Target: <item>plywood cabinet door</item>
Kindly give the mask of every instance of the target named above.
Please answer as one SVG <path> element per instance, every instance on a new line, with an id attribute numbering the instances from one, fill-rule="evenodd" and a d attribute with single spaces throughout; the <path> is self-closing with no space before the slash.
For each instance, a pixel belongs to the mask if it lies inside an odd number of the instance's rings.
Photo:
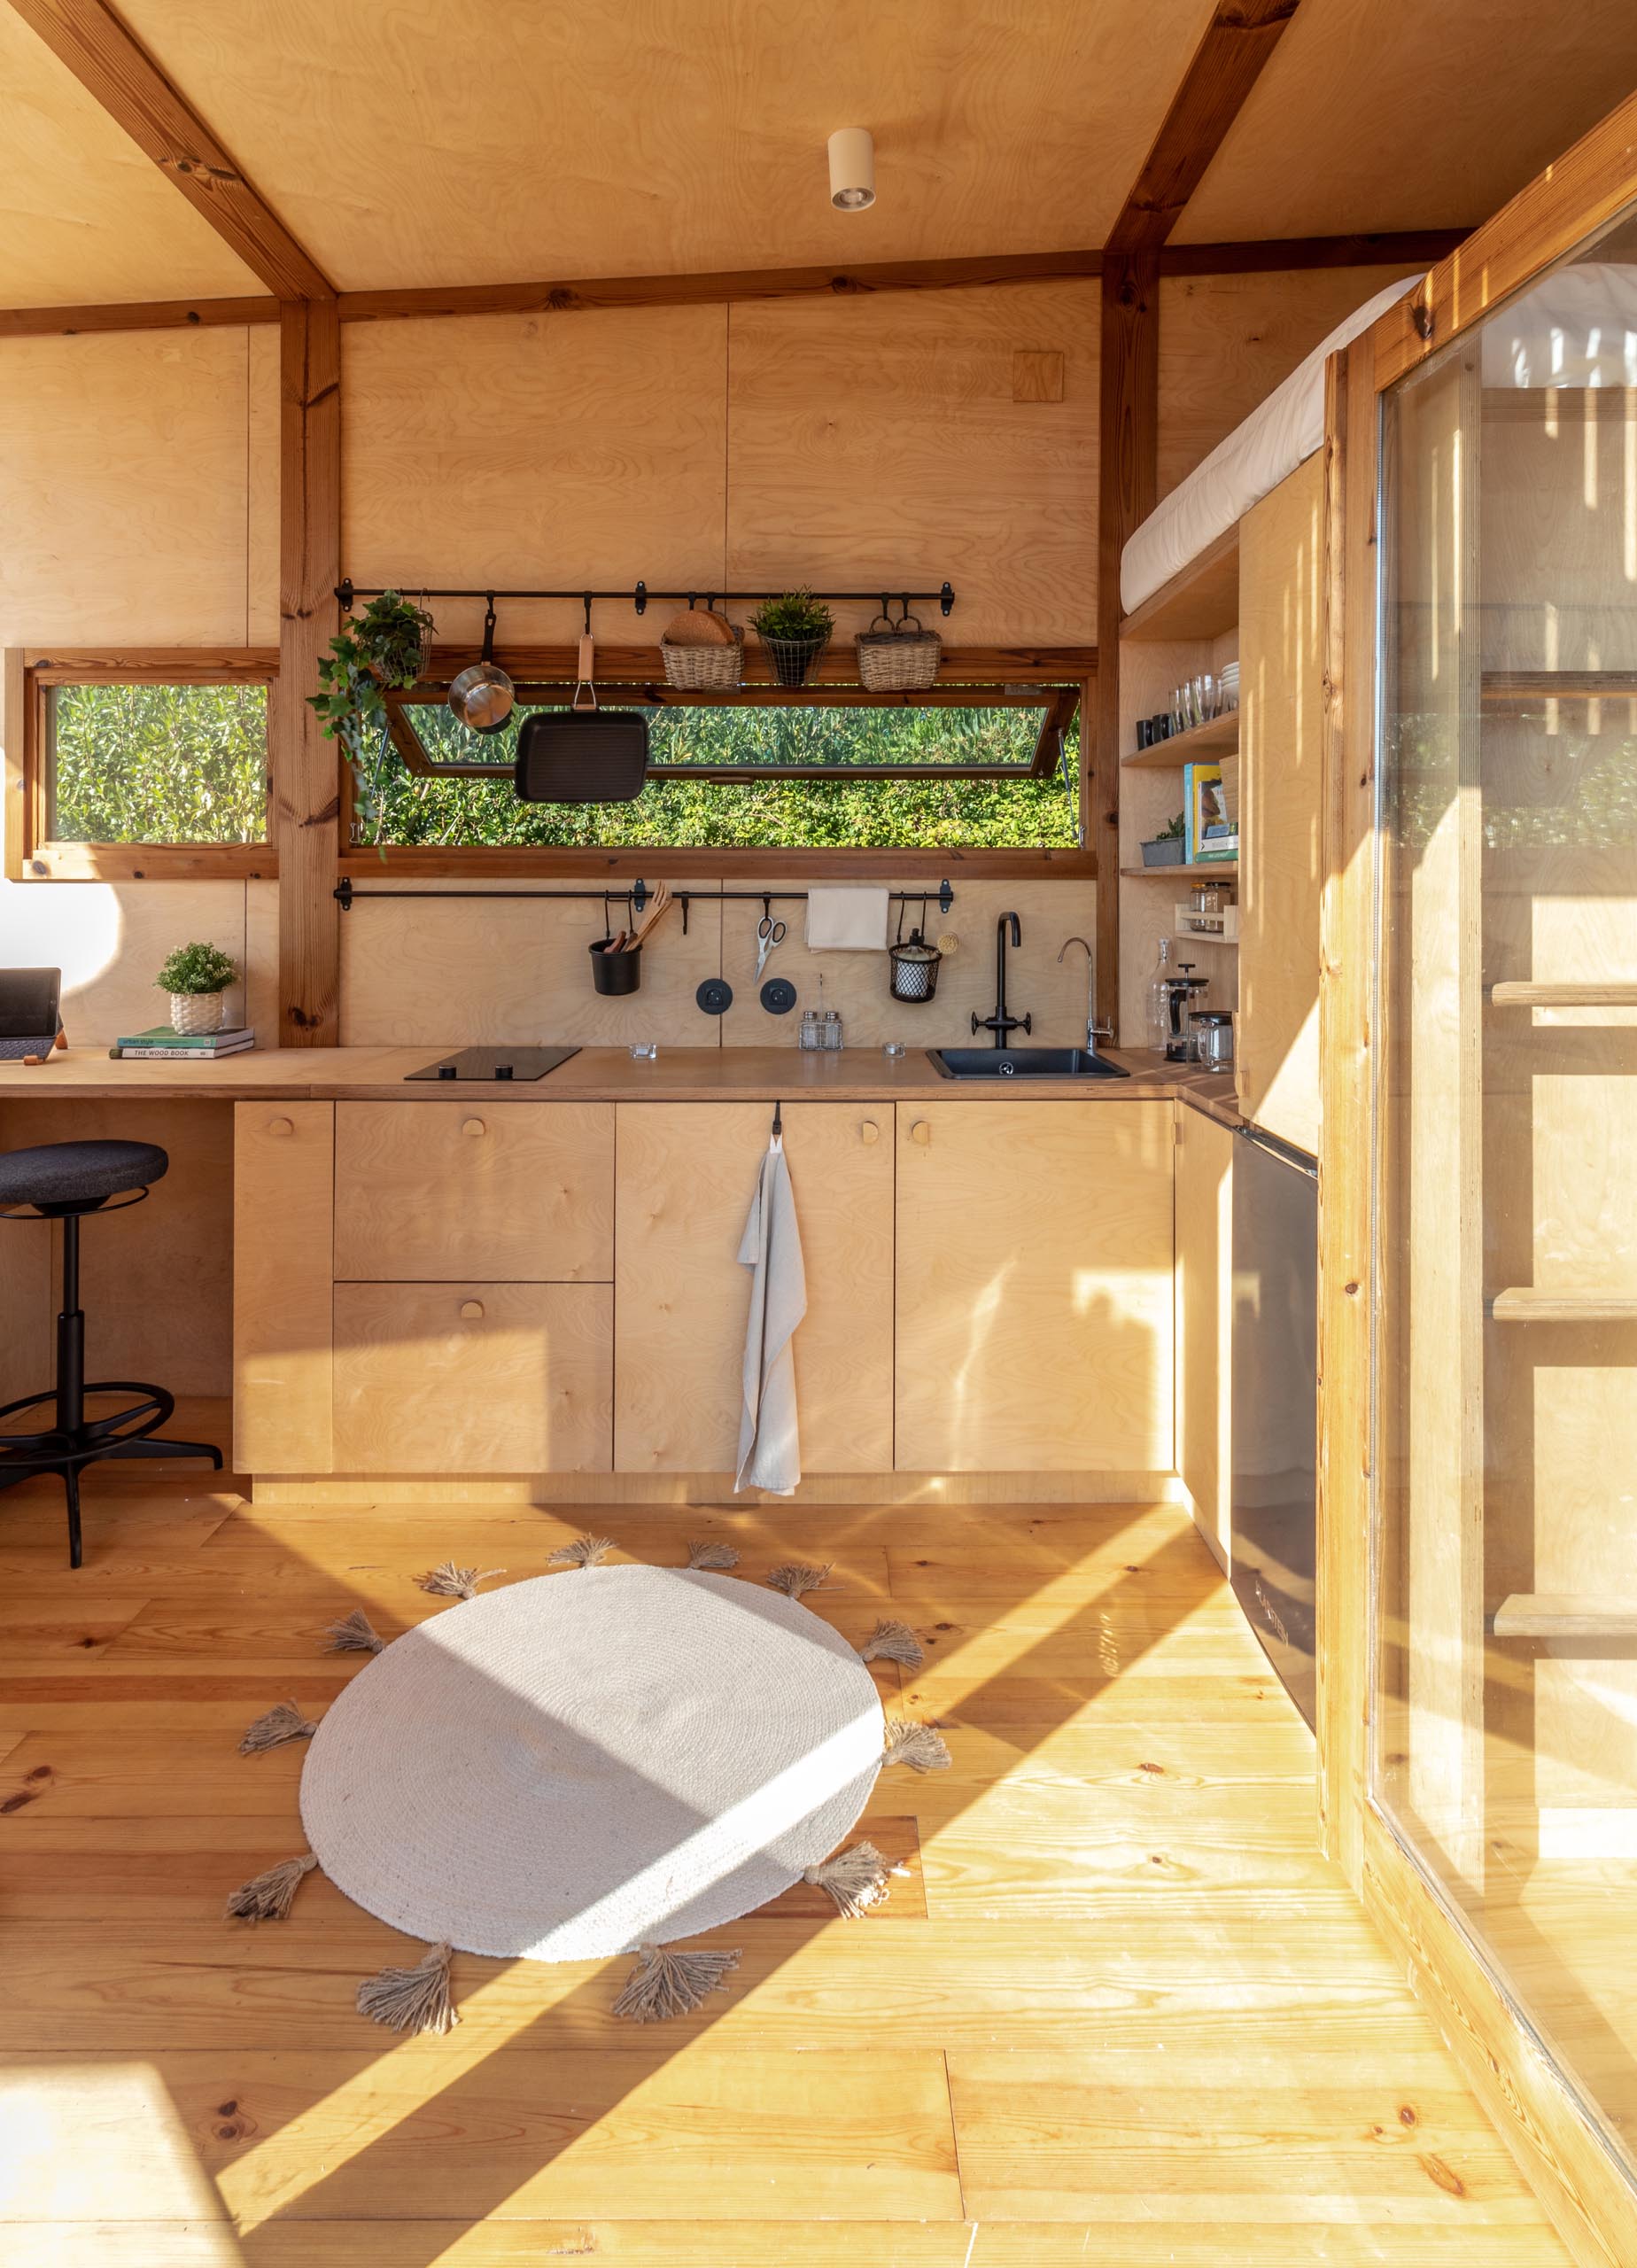
<path id="1" fill-rule="evenodd" d="M 1230 1465 L 1231 1208 L 1234 1138 L 1228 1129 L 1189 1107 L 1179 1106 L 1176 1167 L 1176 1465 L 1192 1500 L 1195 1518 L 1224 1569 L 1230 1559 Z"/>
<path id="2" fill-rule="evenodd" d="M 614 1107 L 596 1102 L 343 1102 L 337 1107 L 336 1273 L 342 1279 L 426 1281 L 482 1278 L 523 1282 L 608 1282 L 612 1275 Z"/>
<path id="3" fill-rule="evenodd" d="M 337 1283 L 335 1287 L 335 1452 L 337 1469 L 349 1472 L 442 1475 L 607 1472 L 610 1467 L 611 1293 L 608 1285 L 474 1282 Z"/>
<path id="4" fill-rule="evenodd" d="M 1167 1101 L 1022 1101 L 906 1102 L 899 1105 L 896 1280 L 896 1468 L 905 1471 L 1093 1471 L 1103 1473 L 1166 1474 L 1173 1471 L 1173 1106 Z"/>
<path id="5" fill-rule="evenodd" d="M 736 1464 L 750 1275 L 736 1257 L 771 1125 L 771 1106 L 757 1104 L 631 1104 L 618 1107 L 616 1216 L 617 1302 L 615 1469 L 623 1472 L 725 1472 Z M 784 1135 L 802 1239 L 809 1306 L 794 1346 L 803 1468 L 811 1472 L 888 1472 L 892 1464 L 893 1107 L 805 1103 L 783 1107 Z"/>
<path id="6" fill-rule="evenodd" d="M 1237 1079 L 1241 1109 L 1249 1119 L 1310 1153 L 1318 1146 L 1318 1004 L 1322 865 L 1321 750 L 1324 695 L 1323 456 L 1315 455 L 1254 507 L 1242 521 L 1240 553 L 1241 815 L 1242 834 Z"/>
<path id="7" fill-rule="evenodd" d="M 332 1337 L 334 1104 L 304 1100 L 293 1103 L 241 1102 L 235 1106 L 234 1225 L 234 1425 L 236 1468 L 249 1473 L 315 1474 L 332 1471 Z"/>

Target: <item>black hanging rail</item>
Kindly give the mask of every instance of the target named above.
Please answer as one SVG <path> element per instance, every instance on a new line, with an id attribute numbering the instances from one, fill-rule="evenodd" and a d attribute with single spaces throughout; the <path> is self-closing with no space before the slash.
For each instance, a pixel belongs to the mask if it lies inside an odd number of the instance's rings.
<path id="1" fill-rule="evenodd" d="M 521 601 L 566 600 L 579 602 L 588 610 L 593 602 L 628 602 L 640 617 L 651 600 L 705 605 L 748 602 L 781 595 L 771 590 L 741 591 L 713 590 L 655 591 L 639 580 L 632 588 L 620 590 L 440 588 L 406 584 L 363 587 L 346 577 L 336 586 L 334 594 L 344 610 L 350 610 L 356 599 L 386 595 L 389 591 L 423 600 Z M 879 604 L 884 611 L 888 602 L 908 606 L 935 603 L 945 617 L 951 612 L 956 599 L 951 585 L 946 579 L 936 592 L 908 592 L 895 590 L 829 591 L 810 594 L 815 598 L 829 602 Z"/>
<path id="2" fill-rule="evenodd" d="M 333 889 L 334 899 L 345 913 L 361 901 L 376 899 L 539 899 L 603 903 L 624 899 L 640 914 L 653 891 L 640 876 L 629 885 L 581 889 L 357 888 L 350 877 L 344 877 Z M 774 899 L 805 902 L 811 893 L 800 889 L 683 889 L 674 893 L 682 909 L 684 934 L 687 934 L 690 903 L 762 902 L 765 912 Z M 935 899 L 941 913 L 947 913 L 954 902 L 953 886 L 946 876 L 935 887 L 888 891 L 888 903 L 927 905 Z"/>

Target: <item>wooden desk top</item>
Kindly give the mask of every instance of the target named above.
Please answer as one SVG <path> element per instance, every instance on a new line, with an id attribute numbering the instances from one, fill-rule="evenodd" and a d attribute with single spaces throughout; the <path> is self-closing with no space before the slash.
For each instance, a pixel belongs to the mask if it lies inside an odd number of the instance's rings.
<path id="1" fill-rule="evenodd" d="M 725 1101 L 780 1099 L 857 1101 L 1007 1099 L 1125 1100 L 1183 1096 L 1217 1116 L 1232 1113 L 1233 1079 L 1166 1064 L 1152 1054 L 1123 1049 L 1106 1052 L 1132 1075 L 1121 1081 L 1028 1079 L 1005 1083 L 943 1078 L 919 1049 L 890 1060 L 876 1049 L 851 1049 L 834 1055 L 805 1053 L 795 1047 L 664 1048 L 656 1060 L 633 1060 L 624 1048 L 586 1047 L 539 1082 L 406 1083 L 407 1076 L 452 1051 L 423 1045 L 413 1047 L 253 1051 L 218 1062 L 111 1059 L 105 1049 L 69 1048 L 40 1067 L 0 1063 L 0 1104 L 77 1097 L 88 1099 L 391 1099 L 410 1102 L 600 1100 Z"/>

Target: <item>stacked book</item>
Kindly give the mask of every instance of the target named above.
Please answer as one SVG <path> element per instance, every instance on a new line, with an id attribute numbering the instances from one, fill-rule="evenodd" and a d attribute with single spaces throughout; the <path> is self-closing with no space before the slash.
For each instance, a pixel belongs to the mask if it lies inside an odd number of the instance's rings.
<path id="1" fill-rule="evenodd" d="M 167 1026 L 159 1026 L 138 1034 L 120 1037 L 109 1052 L 113 1059 L 212 1060 L 253 1048 L 254 1030 L 248 1028 L 224 1029 L 210 1034 L 182 1035 Z"/>

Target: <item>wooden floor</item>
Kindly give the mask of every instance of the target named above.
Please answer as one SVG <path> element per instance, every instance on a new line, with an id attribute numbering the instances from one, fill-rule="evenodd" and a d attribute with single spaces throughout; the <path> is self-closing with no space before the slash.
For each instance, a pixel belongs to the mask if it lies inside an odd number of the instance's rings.
<path id="1" fill-rule="evenodd" d="M 1568 2259 L 1402 1981 L 1314 1841 L 1311 1745 L 1200 1542 L 1171 1508 L 775 1510 L 595 1516 L 629 1557 L 679 1564 L 685 1534 L 732 1534 L 752 1578 L 786 1556 L 833 1559 L 835 1577 L 811 1603 L 854 1639 L 886 1608 L 922 1634 L 928 1664 L 903 1684 L 907 1708 L 945 1726 L 954 1769 L 933 1778 L 884 1775 L 865 1824 L 912 1868 L 882 1911 L 843 1924 L 803 1891 L 720 1934 L 744 1952 L 731 1987 L 692 2019 L 646 2032 L 608 2014 L 626 1961 L 562 1968 L 457 1958 L 458 2031 L 401 2044 L 353 2013 L 354 1984 L 407 1944 L 314 1878 L 288 1923 L 251 1930 L 221 1918 L 228 1888 L 303 1845 L 294 1802 L 302 1750 L 239 1758 L 243 1725 L 279 1698 L 322 1708 L 351 1671 L 316 1643 L 324 1621 L 361 1604 L 386 1633 L 442 1609 L 408 1579 L 444 1557 L 531 1575 L 577 1521 L 520 1509 L 262 1510 L 181 1466 L 93 1483 L 85 1571 L 66 1572 L 59 1500 L 31 1487 L 0 1500 L 0 2259 L 15 2268 L 469 2268 L 592 2257 L 621 2268 L 1122 2268 L 1390 2264 L 1395 2268 L 1559 2268 Z"/>

